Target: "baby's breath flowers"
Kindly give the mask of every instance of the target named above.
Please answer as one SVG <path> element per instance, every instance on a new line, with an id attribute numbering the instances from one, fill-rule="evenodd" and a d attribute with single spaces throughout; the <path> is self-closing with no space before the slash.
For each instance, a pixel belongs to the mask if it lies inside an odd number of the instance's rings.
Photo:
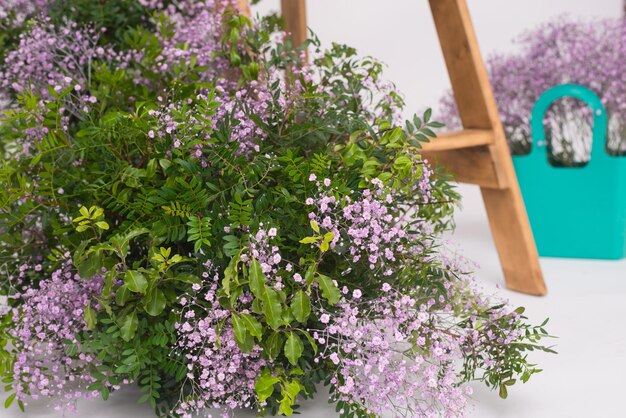
<path id="1" fill-rule="evenodd" d="M 229 310 L 219 309 L 218 290 L 220 278 L 210 262 L 205 263 L 206 270 L 203 274 L 203 284 L 194 286 L 191 293 L 180 297 L 181 313 L 180 322 L 174 324 L 177 330 L 178 340 L 176 349 L 183 358 L 187 371 L 183 384 L 183 395 L 188 388 L 188 395 L 180 401 L 176 410 L 182 417 L 189 418 L 194 411 L 202 411 L 207 408 L 220 408 L 225 417 L 238 408 L 253 408 L 256 403 L 254 385 L 261 369 L 268 363 L 261 357 L 261 348 L 257 345 L 248 353 L 244 353 L 238 346 L 235 337 L 231 314 Z M 239 302 L 242 307 L 248 306 L 252 298 L 248 295 L 242 295 Z"/>
<path id="2" fill-rule="evenodd" d="M 30 23 L 19 26 L 0 56 L 0 95 L 7 107 L 0 121 L 0 292 L 9 302 L 0 313 L 0 374 L 10 393 L 7 402 L 24 406 L 32 398 L 45 398 L 59 408 L 73 410 L 79 398 L 108 395 L 127 383 L 139 386 L 141 402 L 149 403 L 160 417 L 210 416 L 209 409 L 230 418 L 243 408 L 270 415 L 293 415 L 301 399 L 314 396 L 318 385 L 327 384 L 340 416 L 465 416 L 469 408 L 469 381 L 481 380 L 504 396 L 517 378 L 524 381 L 539 370 L 527 361 L 526 351 L 543 348 L 544 326 L 530 327 L 519 311 L 476 290 L 468 270 L 446 255 L 440 233 L 447 228 L 458 196 L 442 174 L 419 155 L 419 140 L 441 124 L 432 121 L 430 111 L 401 124 L 402 98 L 381 76 L 382 64 L 339 44 L 324 52 L 315 38 L 308 41 L 310 64 L 303 49 L 294 49 L 275 17 L 252 21 L 238 13 L 236 0 L 108 0 L 93 15 L 83 8 L 84 0 L 48 1 L 24 8 Z"/>
<path id="3" fill-rule="evenodd" d="M 626 82 L 623 69 L 626 58 L 626 20 L 621 18 L 584 21 L 576 21 L 566 17 L 559 17 L 524 33 L 518 39 L 520 51 L 509 54 L 495 54 L 486 61 L 501 119 L 513 154 L 522 154 L 528 152 L 531 142 L 530 131 L 530 117 L 533 106 L 543 92 L 557 85 L 571 83 L 581 84 L 593 90 L 600 98 L 606 109 L 609 122 L 607 135 L 609 153 L 620 154 L 626 150 Z M 562 164 L 570 165 L 588 160 L 591 140 L 591 114 L 581 101 L 567 99 L 557 102 L 547 113 L 546 126 L 551 134 L 553 151 L 557 160 Z M 442 110 L 440 118 L 451 128 L 459 127 L 460 122 L 452 94 L 450 93 L 441 98 Z"/>
<path id="4" fill-rule="evenodd" d="M 98 364 L 96 360 L 91 354 L 78 354 L 67 348 L 78 344 L 76 334 L 88 328 L 84 318 L 86 309 L 99 309 L 91 306 L 92 299 L 101 292 L 103 284 L 103 276 L 98 274 L 85 280 L 72 271 L 72 263 L 67 252 L 61 267 L 50 274 L 49 278 L 42 277 L 37 287 L 28 287 L 20 298 L 24 301 L 19 310 L 12 311 L 17 326 L 11 331 L 18 353 L 13 368 L 13 378 L 17 383 L 15 389 L 18 400 L 27 405 L 28 399 L 50 398 L 56 409 L 68 408 L 76 411 L 75 403 L 77 399 L 98 396 L 98 392 L 88 388 L 95 380 L 90 373 L 90 369 Z M 46 273 L 38 265 L 31 267 L 37 274 L 43 277 Z M 23 265 L 22 271 L 30 270 L 31 266 Z"/>

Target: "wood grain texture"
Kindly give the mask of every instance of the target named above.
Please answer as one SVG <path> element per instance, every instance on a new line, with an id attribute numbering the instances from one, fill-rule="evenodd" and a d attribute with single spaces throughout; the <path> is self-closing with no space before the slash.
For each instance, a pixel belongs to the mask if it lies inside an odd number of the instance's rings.
<path id="1" fill-rule="evenodd" d="M 306 14 L 306 0 L 281 0 L 281 12 L 285 22 L 285 28 L 292 42 L 295 47 L 302 45 L 308 36 Z"/>
<path id="2" fill-rule="evenodd" d="M 486 146 L 479 146 L 477 147 L 469 147 L 458 149 L 431 152 L 427 151 L 421 152 L 422 157 L 427 160 L 433 165 L 446 167 L 447 171 L 453 174 L 455 181 L 473 184 L 488 188 L 501 188 L 499 182 L 495 165 L 491 157 L 490 149 Z"/>
<path id="3" fill-rule="evenodd" d="M 510 289 L 535 295 L 544 295 L 547 291 L 539 262 L 538 254 L 502 127 L 500 122 L 494 97 L 480 52 L 467 5 L 465 0 L 430 0 L 431 8 L 460 116 L 464 129 L 481 129 L 492 130 L 494 137 L 494 143 L 488 146 L 490 160 L 496 173 L 499 188 L 489 187 L 481 184 L 481 190 L 490 224 L 493 237 L 498 253 L 507 285 Z M 466 169 L 482 172 L 485 168 L 468 166 L 457 162 L 457 171 L 453 171 L 459 179 L 467 178 Z M 459 159 L 464 158 L 460 151 L 445 151 L 442 155 L 459 152 Z"/>
<path id="4" fill-rule="evenodd" d="M 249 1 L 247 0 L 237 0 L 237 5 L 239 10 L 241 14 L 249 18 L 251 17 L 251 13 Z"/>
<path id="5" fill-rule="evenodd" d="M 430 0 L 430 6 L 446 64 L 462 125 L 466 129 L 491 129 L 498 123 L 499 119 L 488 76 L 481 57 L 467 6 L 465 0 Z"/>
<path id="6" fill-rule="evenodd" d="M 495 136 L 492 130 L 467 129 L 457 132 L 445 133 L 431 139 L 431 142 L 420 144 L 424 151 L 447 151 L 456 149 L 489 145 L 494 143 Z"/>

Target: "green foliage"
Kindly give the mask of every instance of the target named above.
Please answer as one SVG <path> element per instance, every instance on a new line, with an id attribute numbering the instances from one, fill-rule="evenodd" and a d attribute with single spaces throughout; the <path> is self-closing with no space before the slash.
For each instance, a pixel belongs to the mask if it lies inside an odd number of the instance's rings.
<path id="1" fill-rule="evenodd" d="M 308 319 L 311 312 L 311 306 L 310 297 L 303 291 L 299 289 L 294 296 L 291 305 L 291 310 L 295 319 L 301 323 L 306 323 Z"/>
<path id="2" fill-rule="evenodd" d="M 11 349 L 11 345 L 13 341 L 13 337 L 9 331 L 12 324 L 13 320 L 11 315 L 0 315 L 0 377 L 5 391 L 8 395 L 4 403 L 5 408 L 9 408 L 14 402 L 16 398 L 16 394 L 13 390 L 14 377 L 13 374 L 13 368 L 15 361 L 14 354 Z M 21 400 L 17 400 L 17 403 L 20 410 L 24 412 L 24 405 Z"/>
<path id="3" fill-rule="evenodd" d="M 104 400 L 108 398 L 110 385 L 116 385 L 127 379 L 138 383 L 142 394 L 139 403 L 148 402 L 159 412 L 166 416 L 173 404 L 162 397 L 169 392 L 164 387 L 168 381 L 180 381 L 184 376 L 184 369 L 178 359 L 169 356 L 169 348 L 175 341 L 174 327 L 170 320 L 152 320 L 145 318 L 140 319 L 134 312 L 115 321 L 109 318 L 101 318 L 98 329 L 81 334 L 78 344 L 68 343 L 68 353 L 88 353 L 97 358 L 101 365 L 93 369 L 91 375 L 98 380 L 89 389 L 100 391 Z"/>
<path id="4" fill-rule="evenodd" d="M 480 357 L 466 357 L 463 366 L 463 375 L 467 381 L 475 379 L 480 381 L 490 388 L 497 389 L 501 398 L 508 398 L 508 387 L 513 386 L 518 380 L 514 377 L 518 375 L 521 382 L 526 383 L 531 376 L 542 371 L 536 364 L 531 364 L 527 358 L 527 352 L 540 351 L 557 354 L 552 348 L 541 345 L 541 340 L 550 337 L 545 328 L 548 322 L 548 318 L 539 326 L 533 326 L 525 323 L 526 318 L 523 314 L 525 309 L 521 307 L 514 310 L 518 316 L 516 320 L 516 327 L 523 331 L 524 341 L 504 346 L 497 344 L 491 344 Z M 480 320 L 473 323 L 468 319 L 463 325 L 471 324 L 476 329 L 485 332 L 490 332 L 499 337 L 506 338 L 496 324 Z M 483 364 L 483 359 L 490 356 L 507 358 L 507 362 L 501 364 L 487 365 Z M 504 317 L 501 321 L 510 320 Z"/>
<path id="5" fill-rule="evenodd" d="M 285 350 L 285 355 L 289 361 L 293 366 L 297 366 L 300 358 L 304 350 L 304 346 L 301 340 L 296 333 L 290 332 L 285 343 L 284 352 Z"/>
<path id="6" fill-rule="evenodd" d="M 322 274 L 318 274 L 315 276 L 315 280 L 318 284 L 322 292 L 322 296 L 332 305 L 336 304 L 339 300 L 341 296 L 340 292 L 336 285 L 329 277 Z"/>
<path id="7" fill-rule="evenodd" d="M 293 414 L 294 410 L 294 406 L 298 395 L 307 389 L 302 384 L 299 379 L 292 376 L 302 374 L 302 370 L 294 369 L 290 376 L 274 376 L 268 370 L 264 370 L 262 374 L 257 381 L 255 385 L 255 391 L 260 402 L 268 401 L 270 396 L 274 395 L 277 387 L 280 389 L 280 396 L 276 396 L 276 401 L 278 405 L 278 409 L 277 413 L 282 415 L 289 416 Z"/>
<path id="8" fill-rule="evenodd" d="M 43 272 L 53 271 L 67 251 L 80 277 L 104 276 L 103 290 L 82 313 L 87 329 L 65 344 L 67 356 L 93 355 L 99 364 L 88 370 L 96 381 L 90 386 L 107 400 L 111 388 L 126 380 L 140 385 L 141 402 L 148 402 L 160 416 L 169 416 L 179 400 L 192 395 L 185 392 L 186 359 L 175 350 L 180 298 L 203 283 L 208 262 L 219 274 L 218 307 L 229 312 L 215 332 L 231 324 L 238 347 L 248 354 L 258 345 L 273 367 L 260 374 L 254 387 L 263 412 L 292 415 L 299 397 L 313 396 L 317 384 L 328 380 L 333 368 L 313 361 L 321 348 L 309 332 L 321 326 L 315 311 L 334 311 L 342 296 L 341 287 L 361 288 L 370 293 L 379 292 L 380 284 L 366 263 L 349 262 L 345 246 L 332 244 L 337 237 L 310 217 L 306 201 L 320 190 L 309 178 L 329 179 L 335 199 L 358 199 L 374 178 L 394 193 L 398 216 L 426 220 L 437 232 L 449 227 L 457 194 L 442 171 L 432 175 L 431 199 L 427 202 L 414 190 L 425 170 L 419 152 L 420 144 L 431 140 L 440 124 L 431 120 L 430 110 L 399 127 L 393 124 L 395 107 L 401 107 L 402 99 L 393 89 L 377 101 L 371 85 L 380 79 L 382 64 L 369 58 L 359 60 L 353 48 L 335 44 L 314 62 L 320 80 L 286 72 L 285 83 L 268 82 L 267 114 L 259 115 L 243 100 L 241 111 L 264 136 L 254 133 L 259 150 L 248 155 L 239 148 L 237 111 L 216 120 L 216 109 L 223 105 L 216 97 L 217 82 L 207 82 L 206 69 L 198 66 L 193 56 L 166 74 L 155 70 L 164 50 L 162 39 L 171 39 L 171 24 L 163 15 L 151 14 L 135 0 L 91 1 L 87 0 L 55 1 L 51 20 L 69 19 L 111 29 L 99 41 L 121 51 L 140 50 L 143 59 L 126 67 L 98 61 L 89 69 L 90 91 L 98 104 L 65 116 L 72 88 L 43 101 L 34 91 L 21 93 L 0 120 L 0 264 L 4 278 L 44 254 Z M 299 63 L 298 51 L 287 44 L 269 45 L 271 31 L 279 22 L 274 17 L 261 21 L 254 30 L 246 17 L 225 15 L 224 43 L 214 55 L 227 58 L 238 88 L 253 80 L 273 80 L 272 70 L 292 69 Z M 425 301 L 445 295 L 445 282 L 455 278 L 432 257 L 434 236 L 420 234 L 414 220 L 405 227 L 424 248 L 423 260 L 396 260 L 397 274 L 392 278 L 399 288 Z M 540 348 L 536 343 L 545 332 L 542 327 L 527 329 L 528 344 L 515 345 L 503 353 L 505 368 L 491 369 L 469 357 L 464 366 L 464 377 L 471 380 L 478 370 L 486 370 L 480 378 L 505 394 L 517 374 L 525 381 L 538 370 L 526 361 L 525 352 Z M 255 232 L 272 226 L 278 230 L 275 239 L 291 268 L 279 267 L 280 287 L 272 282 L 251 250 Z M 10 391 L 16 354 L 11 348 L 11 315 L 2 315 L 0 326 L 0 375 Z M 357 404 L 337 403 L 343 417 L 370 417 Z M 23 139 L 36 128 L 45 132 L 28 153 L 21 153 Z M 18 291 L 11 282 L 0 282 L 0 294 L 14 295 Z M 16 34 L 0 32 L 0 45 L 14 45 Z M 42 276 L 28 271 L 23 285 L 37 285 Z M 164 127 L 164 114 L 179 127 L 174 135 Z M 302 273 L 304 283 L 293 281 L 294 272 Z M 312 38 L 306 45 L 319 49 L 319 42 Z M 250 305 L 243 307 L 241 300 L 250 297 Z"/>
<path id="9" fill-rule="evenodd" d="M 211 222 L 210 218 L 200 218 L 196 216 L 190 216 L 187 223 L 188 231 L 188 242 L 194 242 L 194 251 L 199 252 L 202 247 L 211 247 Z"/>
<path id="10" fill-rule="evenodd" d="M 112 28 L 112 33 L 105 34 L 110 41 L 117 41 L 121 40 L 125 33 L 126 28 L 141 25 L 149 15 L 138 0 L 111 0 L 100 2 L 94 2 L 90 0 L 53 0 L 49 10 L 51 10 L 50 17 L 57 21 L 64 19 L 71 21 L 92 24 L 97 27 Z"/>

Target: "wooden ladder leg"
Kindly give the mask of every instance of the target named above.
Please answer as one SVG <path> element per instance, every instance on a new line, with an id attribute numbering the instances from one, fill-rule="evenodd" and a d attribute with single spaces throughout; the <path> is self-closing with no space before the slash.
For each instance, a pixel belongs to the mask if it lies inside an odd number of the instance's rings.
<path id="1" fill-rule="evenodd" d="M 250 7 L 249 0 L 237 0 L 237 7 L 242 15 L 247 17 L 250 18 L 251 16 L 251 12 Z"/>
<path id="2" fill-rule="evenodd" d="M 490 224 L 492 234 L 499 256 L 507 287 L 512 290 L 534 295 L 545 295 L 547 292 L 538 258 L 537 252 L 518 188 L 495 189 L 489 188 L 481 188 L 482 194 Z"/>
<path id="3" fill-rule="evenodd" d="M 547 293 L 536 247 L 525 207 L 504 134 L 500 129 L 490 150 L 503 186 L 502 188 L 481 187 L 481 191 L 493 238 L 508 289 L 539 296 Z"/>
<path id="4" fill-rule="evenodd" d="M 491 229 L 507 285 L 510 289 L 536 295 L 544 295 L 546 290 L 535 244 L 508 148 L 498 114 L 494 96 L 480 52 L 467 6 L 466 0 L 430 0 L 430 5 L 460 116 L 464 129 L 484 129 L 494 132 L 494 143 L 488 147 L 491 163 L 495 172 L 495 178 L 490 182 L 482 182 L 481 190 Z M 478 170 L 478 167 L 461 167 L 465 170 Z M 459 178 L 468 178 L 467 174 L 459 173 Z M 441 155 L 449 159 L 449 155 Z M 459 150 L 459 157 L 463 151 Z"/>
<path id="5" fill-rule="evenodd" d="M 281 0 L 281 13 L 285 21 L 285 28 L 295 48 L 302 45 L 308 36 L 307 29 L 306 6 L 306 0 Z"/>

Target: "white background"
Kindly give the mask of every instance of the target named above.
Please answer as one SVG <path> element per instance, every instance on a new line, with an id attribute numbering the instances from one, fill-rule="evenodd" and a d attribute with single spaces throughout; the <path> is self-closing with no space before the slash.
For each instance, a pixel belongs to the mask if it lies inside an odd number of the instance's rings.
<path id="1" fill-rule="evenodd" d="M 623 320 L 626 316 L 626 260 L 614 262 L 556 259 L 541 259 L 550 294 L 543 298 L 530 297 L 504 290 L 498 291 L 516 305 L 526 305 L 533 320 L 540 321 L 547 316 L 552 318 L 549 330 L 560 338 L 554 341 L 560 354 L 556 356 L 539 354 L 532 357 L 546 370 L 525 385 L 512 388 L 509 400 L 503 401 L 494 393 L 475 387 L 473 418 L 609 418 L 625 416 L 623 401 L 625 386 L 622 379 L 626 374 L 626 335 Z M 426 0 L 309 0 L 309 24 L 325 44 L 331 41 L 343 42 L 358 48 L 361 54 L 378 57 L 389 65 L 387 75 L 406 95 L 409 112 L 435 105 L 441 94 L 449 85 Z M 621 14 L 622 0 L 468 0 L 483 53 L 512 49 L 511 39 L 522 31 L 559 14 L 568 13 L 575 17 L 616 17 Z M 457 216 L 458 228 L 453 238 L 465 253 L 480 264 L 477 275 L 488 292 L 494 291 L 503 281 L 481 200 L 477 188 L 465 186 L 460 189 L 465 197 L 464 210 Z M 137 393 L 134 389 L 125 389 L 112 395 L 110 402 L 94 401 L 82 402 L 78 418 L 147 418 L 153 416 L 148 407 L 136 405 Z M 63 416 L 40 402 L 31 404 L 26 416 L 14 410 L 6 411 L 0 409 L 0 418 L 58 418 Z M 303 404 L 302 416 L 306 418 L 330 418 L 336 415 L 322 394 L 316 401 Z M 265 0 L 255 9 L 263 12 L 277 8 L 278 0 Z M 250 413 L 238 413 L 237 417 L 251 417 Z"/>

